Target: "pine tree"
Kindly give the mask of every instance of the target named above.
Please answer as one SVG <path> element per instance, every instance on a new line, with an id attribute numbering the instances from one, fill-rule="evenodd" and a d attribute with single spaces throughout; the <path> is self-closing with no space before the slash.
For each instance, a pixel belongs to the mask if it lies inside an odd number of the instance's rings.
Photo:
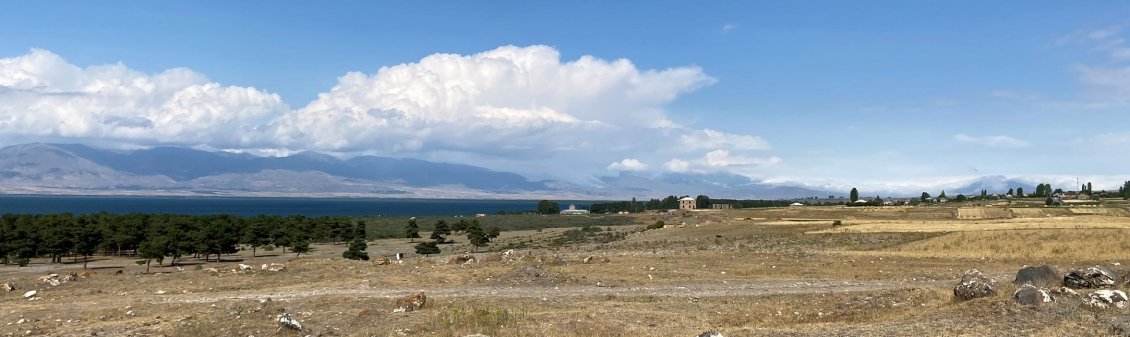
<path id="1" fill-rule="evenodd" d="M 407 226 L 406 225 L 405 230 L 406 238 L 410 238 L 410 242 L 414 242 L 414 238 L 422 238 L 419 234 L 419 227 L 415 219 L 410 219 Z"/>
<path id="2" fill-rule="evenodd" d="M 369 260 L 369 257 L 367 253 L 367 246 L 364 235 L 365 235 L 364 222 L 359 222 L 357 226 L 354 228 L 353 232 L 355 236 L 349 245 L 347 250 L 342 254 L 343 258 L 355 260 Z"/>
<path id="3" fill-rule="evenodd" d="M 1024 191 L 1022 187 L 1018 187 L 1016 190 L 1016 196 L 1019 197 L 1024 197 Z"/>
<path id="4" fill-rule="evenodd" d="M 427 256 L 427 255 L 440 253 L 441 251 L 436 241 L 430 241 L 426 242 L 422 242 L 416 245 L 415 248 L 416 253 Z"/>
<path id="5" fill-rule="evenodd" d="M 447 224 L 444 220 L 437 221 L 431 234 L 430 239 L 434 240 L 439 243 L 446 243 L 446 236 L 452 234 Z"/>
<path id="6" fill-rule="evenodd" d="M 853 187 L 850 191 L 849 196 L 850 194 L 850 201 L 854 203 L 856 201 L 859 199 L 859 193 L 857 189 Z"/>

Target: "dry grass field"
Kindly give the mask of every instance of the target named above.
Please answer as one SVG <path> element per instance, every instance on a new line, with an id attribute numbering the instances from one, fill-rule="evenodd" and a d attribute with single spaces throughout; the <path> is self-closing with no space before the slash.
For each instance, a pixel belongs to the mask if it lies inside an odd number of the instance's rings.
<path id="1" fill-rule="evenodd" d="M 0 282 L 12 282 L 18 289 L 0 293 L 0 335 L 101 336 L 466 336 L 693 336 L 709 330 L 729 336 L 996 336 L 1128 335 L 1130 325 L 1126 309 L 1092 309 L 1067 296 L 1041 308 L 1020 306 L 1009 299 L 1016 286 L 1009 283 L 1021 265 L 1049 264 L 1061 270 L 1102 264 L 1120 273 L 1130 271 L 1130 221 L 1123 208 L 1081 213 L 1066 209 L 934 207 L 809 207 L 634 215 L 637 224 L 601 228 L 600 233 L 625 233 L 620 240 L 563 241 L 567 228 L 508 231 L 485 251 L 473 252 L 476 263 L 446 264 L 451 257 L 472 250 L 466 243 L 445 246 L 443 255 L 426 257 L 410 254 L 403 264 L 382 265 L 341 259 L 344 245 L 317 245 L 313 253 L 299 257 L 275 251 L 229 255 L 220 263 L 187 259 L 180 267 L 156 266 L 148 273 L 132 259 L 101 257 L 89 265 L 98 274 L 52 286 L 36 279 L 48 273 L 82 272 L 81 263 L 52 265 L 39 260 L 28 267 L 0 266 Z M 977 268 L 997 278 L 1001 285 L 997 296 L 966 301 L 953 300 L 952 290 L 965 270 Z M 368 251 L 373 257 L 412 251 L 412 244 L 402 238 L 370 241 Z M 428 296 L 427 305 L 414 312 L 393 313 L 395 299 L 421 290 Z M 277 330 L 276 317 L 284 311 L 303 323 L 303 331 Z M 241 262 L 256 267 L 248 272 L 209 272 L 206 268 L 231 269 Z M 259 270 L 259 264 L 286 263 L 287 269 L 276 272 Z M 609 262 L 583 263 L 588 256 L 607 257 Z M 669 228 L 642 230 L 658 220 Z M 524 247 L 503 258 L 503 247 Z M 21 296 L 36 289 L 38 301 Z M 832 227 L 832 220 L 841 220 L 844 226 Z"/>

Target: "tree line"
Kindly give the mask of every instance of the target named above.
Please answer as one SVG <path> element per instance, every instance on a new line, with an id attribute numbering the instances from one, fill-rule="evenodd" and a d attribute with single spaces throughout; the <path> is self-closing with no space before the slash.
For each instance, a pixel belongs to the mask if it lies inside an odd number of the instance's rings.
<path id="1" fill-rule="evenodd" d="M 214 255 L 217 262 L 222 255 L 236 253 L 243 247 L 251 247 L 253 257 L 261 247 L 281 247 L 284 254 L 288 249 L 297 255 L 309 252 L 311 243 L 337 243 L 365 237 L 363 221 L 353 222 L 350 218 L 337 216 L 309 217 L 300 215 L 282 216 L 262 215 L 247 217 L 228 215 L 188 215 L 132 213 L 128 214 L 101 213 L 77 215 L 64 213 L 39 215 L 23 214 L 5 214 L 0 217 L 0 263 L 26 265 L 31 258 L 45 257 L 58 264 L 68 255 L 75 260 L 82 258 L 85 267 L 89 257 L 98 254 L 138 257 L 161 264 L 167 257 L 171 264 L 184 257 L 188 256 L 210 260 Z"/>

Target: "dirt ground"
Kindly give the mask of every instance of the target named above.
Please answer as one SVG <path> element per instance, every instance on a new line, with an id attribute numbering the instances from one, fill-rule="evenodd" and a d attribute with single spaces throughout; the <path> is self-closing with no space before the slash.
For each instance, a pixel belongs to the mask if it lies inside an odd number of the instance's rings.
<path id="1" fill-rule="evenodd" d="M 412 244 L 403 238 L 369 242 L 369 255 L 389 257 L 398 252 L 409 253 L 404 262 L 385 265 L 341 259 L 345 245 L 317 245 L 313 253 L 299 257 L 276 250 L 224 256 L 222 263 L 186 259 L 177 266 L 152 266 L 150 274 L 132 258 L 100 257 L 90 263 L 89 275 L 53 286 L 37 278 L 52 273 L 84 272 L 81 263 L 51 264 L 39 260 L 28 267 L 0 266 L 0 282 L 12 283 L 17 290 L 0 293 L 0 335 L 105 336 L 487 336 L 695 336 L 710 330 L 729 336 L 999 336 L 1128 335 L 1130 324 L 1126 309 L 1092 309 L 1076 298 L 1062 297 L 1050 305 L 1027 307 L 1012 302 L 1012 278 L 1021 266 L 1048 264 L 1060 271 L 1102 264 L 1121 274 L 1129 271 L 1130 221 L 1124 208 L 1077 211 L 930 206 L 926 207 L 817 207 L 637 214 L 638 225 L 611 227 L 611 231 L 628 233 L 624 239 L 603 243 L 549 244 L 568 228 L 507 232 L 486 251 L 474 252 L 468 244 L 445 245 L 443 255 L 423 257 L 412 254 Z M 978 269 L 998 279 L 998 295 L 967 301 L 953 300 L 952 289 L 968 269 Z M 395 299 L 418 291 L 427 294 L 427 304 L 415 312 L 393 313 Z M 277 315 L 288 312 L 303 325 L 303 331 L 277 330 Z M 468 251 L 477 262 L 450 265 L 447 260 Z M 643 231 L 644 226 L 662 220 L 668 228 Z M 505 255 L 500 247 L 517 244 L 527 247 Z M 268 263 L 286 264 L 284 271 L 261 270 Z M 232 272 L 240 263 L 252 266 L 250 271 Z M 583 261 L 589 257 L 607 257 L 608 262 Z M 37 293 L 29 299 L 22 296 L 31 289 Z M 843 226 L 832 227 L 832 220 L 841 220 Z"/>

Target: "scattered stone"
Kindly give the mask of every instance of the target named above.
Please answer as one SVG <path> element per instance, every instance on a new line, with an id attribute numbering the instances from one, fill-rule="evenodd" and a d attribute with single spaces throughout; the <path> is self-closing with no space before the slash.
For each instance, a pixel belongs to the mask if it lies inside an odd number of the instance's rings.
<path id="1" fill-rule="evenodd" d="M 155 293 L 155 294 L 160 295 L 166 294 L 166 291 L 162 290 L 157 290 Z"/>
<path id="2" fill-rule="evenodd" d="M 697 337 L 725 337 L 720 333 L 712 331 L 707 331 L 698 335 Z"/>
<path id="3" fill-rule="evenodd" d="M 217 268 L 211 267 L 210 268 L 206 268 L 202 270 L 206 272 L 219 273 L 219 271 Z"/>
<path id="4" fill-rule="evenodd" d="M 477 262 L 476 258 L 474 256 L 467 254 L 458 256 L 452 258 L 447 262 L 450 264 L 465 264 Z"/>
<path id="5" fill-rule="evenodd" d="M 253 267 L 250 265 L 248 265 L 240 263 L 241 264 L 238 264 L 239 271 L 244 272 L 246 272 L 253 271 Z"/>
<path id="6" fill-rule="evenodd" d="M 1079 294 L 1075 291 L 1069 288 L 1065 287 L 1061 287 L 1053 291 L 1055 293 L 1059 295 L 1066 296 L 1079 296 Z"/>
<path id="7" fill-rule="evenodd" d="M 479 333 L 470 335 L 462 336 L 464 337 L 491 337 L 488 335 L 482 334 L 478 334 Z"/>
<path id="8" fill-rule="evenodd" d="M 37 295 L 37 290 L 32 290 L 25 292 L 23 295 L 24 298 L 30 298 L 36 295 Z"/>
<path id="9" fill-rule="evenodd" d="M 373 259 L 372 262 L 375 265 L 390 265 L 392 264 L 392 260 L 383 257 L 380 257 Z"/>
<path id="10" fill-rule="evenodd" d="M 1117 284 L 1119 279 L 1117 275 L 1109 269 L 1101 266 L 1096 266 L 1077 270 L 1073 270 L 1064 275 L 1063 280 L 1063 285 L 1067 287 L 1076 289 L 1087 288 L 1110 288 Z"/>
<path id="11" fill-rule="evenodd" d="M 1054 297 L 1050 293 L 1047 289 L 1037 287 L 1030 284 L 1024 284 L 1014 293 L 1013 300 L 1020 305 L 1033 306 L 1041 305 L 1047 303 L 1051 303 L 1055 301 Z"/>
<path id="12" fill-rule="evenodd" d="M 411 312 L 416 310 L 422 307 L 426 304 L 426 297 L 423 292 L 419 292 L 414 294 L 410 295 L 397 299 L 395 308 L 392 312 Z"/>
<path id="13" fill-rule="evenodd" d="M 13 291 L 16 289 L 14 285 L 11 283 L 2 283 L 4 284 L 0 284 L 0 289 L 2 289 L 5 291 L 9 291 L 7 292 Z"/>
<path id="14" fill-rule="evenodd" d="M 23 318 L 19 319 L 16 323 L 17 324 L 22 324 L 27 322 L 27 320 Z"/>
<path id="15" fill-rule="evenodd" d="M 974 269 L 966 272 L 962 278 L 961 283 L 954 288 L 954 293 L 955 297 L 961 300 L 967 300 L 996 295 L 997 283 L 995 279 L 983 275 L 980 271 Z"/>
<path id="16" fill-rule="evenodd" d="M 1097 290 L 1082 299 L 1084 304 L 1096 308 L 1104 309 L 1112 306 L 1118 308 L 1125 308 L 1128 300 L 1127 294 L 1120 290 Z"/>
<path id="17" fill-rule="evenodd" d="M 598 263 L 609 263 L 610 261 L 607 257 L 601 256 L 602 257 L 597 257 L 589 256 L 589 257 L 584 258 L 583 263 L 587 264 Z"/>
<path id="18" fill-rule="evenodd" d="M 1029 284 L 1040 286 L 1052 286 L 1058 284 L 1061 280 L 1060 273 L 1050 266 L 1046 265 L 1040 266 L 1026 266 L 1020 269 L 1017 273 L 1013 283 L 1018 285 Z"/>
<path id="19" fill-rule="evenodd" d="M 595 285 L 598 287 L 603 287 L 605 286 L 603 282 L 601 281 L 597 281 Z"/>
<path id="20" fill-rule="evenodd" d="M 285 312 L 278 316 L 277 321 L 278 329 L 276 330 L 276 334 L 284 328 L 301 331 L 303 329 L 301 324 L 294 318 L 288 313 Z"/>
<path id="21" fill-rule="evenodd" d="M 261 266 L 261 270 L 269 271 L 274 272 L 282 271 L 286 270 L 286 266 L 284 264 L 278 263 L 271 263 L 269 264 L 264 264 Z"/>

